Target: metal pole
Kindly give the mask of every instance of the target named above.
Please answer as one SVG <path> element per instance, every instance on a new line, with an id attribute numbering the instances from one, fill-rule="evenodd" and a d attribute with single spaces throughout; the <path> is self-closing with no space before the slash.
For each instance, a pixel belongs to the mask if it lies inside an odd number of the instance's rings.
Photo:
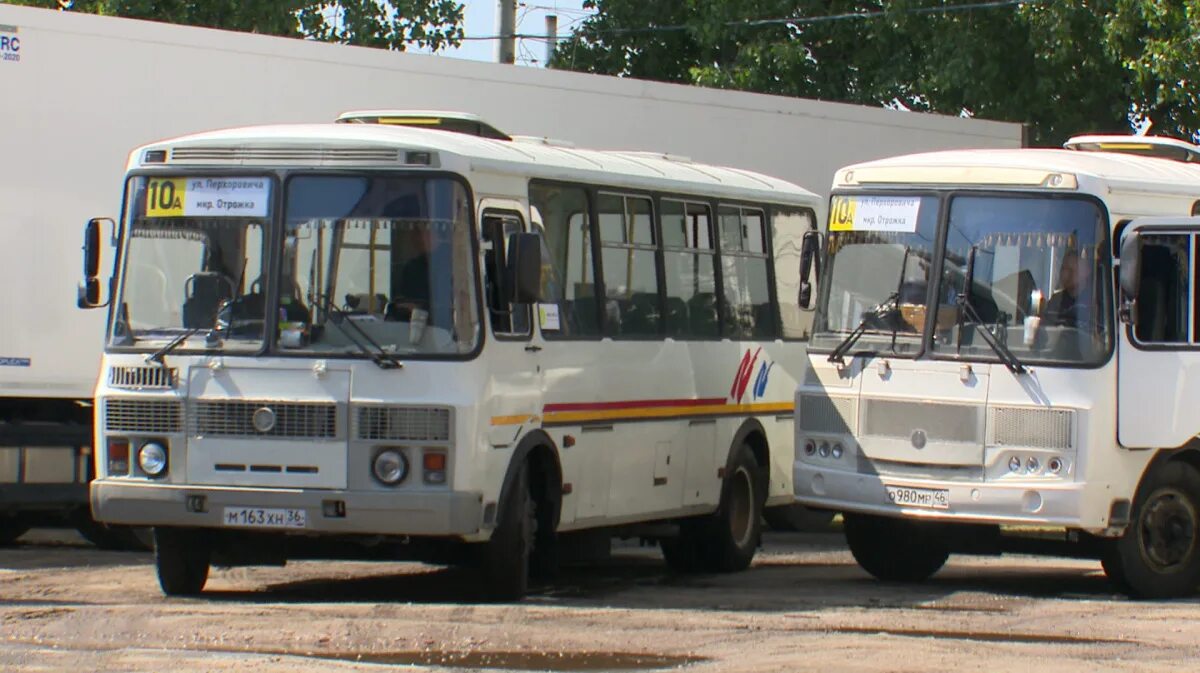
<path id="1" fill-rule="evenodd" d="M 516 0 L 498 0 L 497 23 L 499 39 L 497 43 L 497 62 L 507 64 L 515 64 L 516 42 L 515 36 L 516 12 Z"/>
<path id="2" fill-rule="evenodd" d="M 545 17 L 546 39 L 546 53 L 544 65 L 549 66 L 555 51 L 557 40 L 557 30 L 558 20 L 556 15 L 548 13 Z"/>

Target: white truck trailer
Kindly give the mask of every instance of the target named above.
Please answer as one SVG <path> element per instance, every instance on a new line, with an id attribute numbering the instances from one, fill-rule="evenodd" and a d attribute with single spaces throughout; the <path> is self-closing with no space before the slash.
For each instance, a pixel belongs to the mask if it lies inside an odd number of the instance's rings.
<path id="1" fill-rule="evenodd" d="M 775 175 L 822 192 L 837 166 L 916 150 L 1020 146 L 1023 134 L 1017 125 L 492 64 L 46 10 L 0 5 L 0 87 L 4 88 L 3 157 L 0 168 L 0 313 L 7 328 L 0 332 L 0 543 L 9 541 L 48 514 L 86 513 L 92 392 L 100 359 L 103 311 L 79 312 L 74 306 L 79 263 L 79 227 L 97 213 L 118 216 L 121 175 L 129 148 L 199 129 L 265 123 L 330 121 L 347 109 L 420 108 L 470 111 L 510 132 L 547 135 L 595 148 L 656 150 Z"/>

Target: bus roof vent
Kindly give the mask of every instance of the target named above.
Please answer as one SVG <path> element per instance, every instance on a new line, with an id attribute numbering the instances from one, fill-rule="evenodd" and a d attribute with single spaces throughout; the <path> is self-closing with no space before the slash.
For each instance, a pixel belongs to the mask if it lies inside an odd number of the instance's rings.
<path id="1" fill-rule="evenodd" d="M 1145 136 L 1109 135 L 1084 135 L 1071 138 L 1063 144 L 1066 149 L 1082 151 L 1123 153 L 1160 158 L 1183 162 L 1200 162 L 1200 146 L 1173 138 Z"/>
<path id="2" fill-rule="evenodd" d="M 414 127 L 454 132 L 498 140 L 510 141 L 512 138 L 474 114 L 457 112 L 401 110 L 364 110 L 343 112 L 337 119 L 335 123 L 359 123 Z"/>
<path id="3" fill-rule="evenodd" d="M 576 144 L 570 141 L 540 136 L 517 135 L 512 137 L 512 141 L 528 144 L 535 144 L 552 147 L 571 149 L 576 148 Z"/>
<path id="4" fill-rule="evenodd" d="M 656 159 L 679 163 L 694 163 L 691 157 L 667 153 L 647 151 L 622 151 L 620 154 L 632 157 Z"/>

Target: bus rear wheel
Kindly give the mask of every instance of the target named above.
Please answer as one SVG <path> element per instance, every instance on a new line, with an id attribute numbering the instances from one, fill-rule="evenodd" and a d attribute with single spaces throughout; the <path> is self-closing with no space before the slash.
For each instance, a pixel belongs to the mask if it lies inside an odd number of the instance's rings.
<path id="1" fill-rule="evenodd" d="M 719 507 L 713 515 L 681 522 L 678 537 L 660 541 L 665 560 L 672 569 L 681 572 L 734 572 L 743 570 L 749 566 L 757 550 L 761 535 L 763 507 L 766 499 L 766 479 L 748 444 L 742 444 L 738 448 L 723 483 Z"/>
<path id="2" fill-rule="evenodd" d="M 862 568 L 879 580 L 901 582 L 918 582 L 929 578 L 944 566 L 949 556 L 948 548 L 933 526 L 924 522 L 862 514 L 843 513 L 843 528 L 848 545 L 854 558 Z"/>
<path id="3" fill-rule="evenodd" d="M 1200 472 L 1186 463 L 1174 461 L 1154 466 L 1144 479 L 1135 499 L 1130 523 L 1122 537 L 1111 542 L 1103 561 L 1105 572 L 1123 591 L 1136 598 L 1153 599 L 1184 597 L 1194 594 L 1200 582 Z"/>
<path id="4" fill-rule="evenodd" d="M 189 596 L 201 593 L 207 581 L 210 565 L 210 547 L 202 532 L 192 529 L 166 528 L 154 528 L 154 535 L 156 568 L 160 586 L 164 594 L 170 596 Z"/>

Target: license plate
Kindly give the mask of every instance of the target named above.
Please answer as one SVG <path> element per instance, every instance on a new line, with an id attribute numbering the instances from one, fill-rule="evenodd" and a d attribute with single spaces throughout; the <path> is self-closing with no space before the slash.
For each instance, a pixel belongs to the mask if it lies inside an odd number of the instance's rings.
<path id="1" fill-rule="evenodd" d="M 306 511 L 302 509 L 268 508 L 238 507 L 224 507 L 223 522 L 225 526 L 261 528 L 306 528 Z"/>
<path id="2" fill-rule="evenodd" d="M 949 491 L 945 489 L 931 489 L 901 486 L 884 485 L 885 490 L 890 501 L 895 505 L 939 509 L 949 509 Z"/>

